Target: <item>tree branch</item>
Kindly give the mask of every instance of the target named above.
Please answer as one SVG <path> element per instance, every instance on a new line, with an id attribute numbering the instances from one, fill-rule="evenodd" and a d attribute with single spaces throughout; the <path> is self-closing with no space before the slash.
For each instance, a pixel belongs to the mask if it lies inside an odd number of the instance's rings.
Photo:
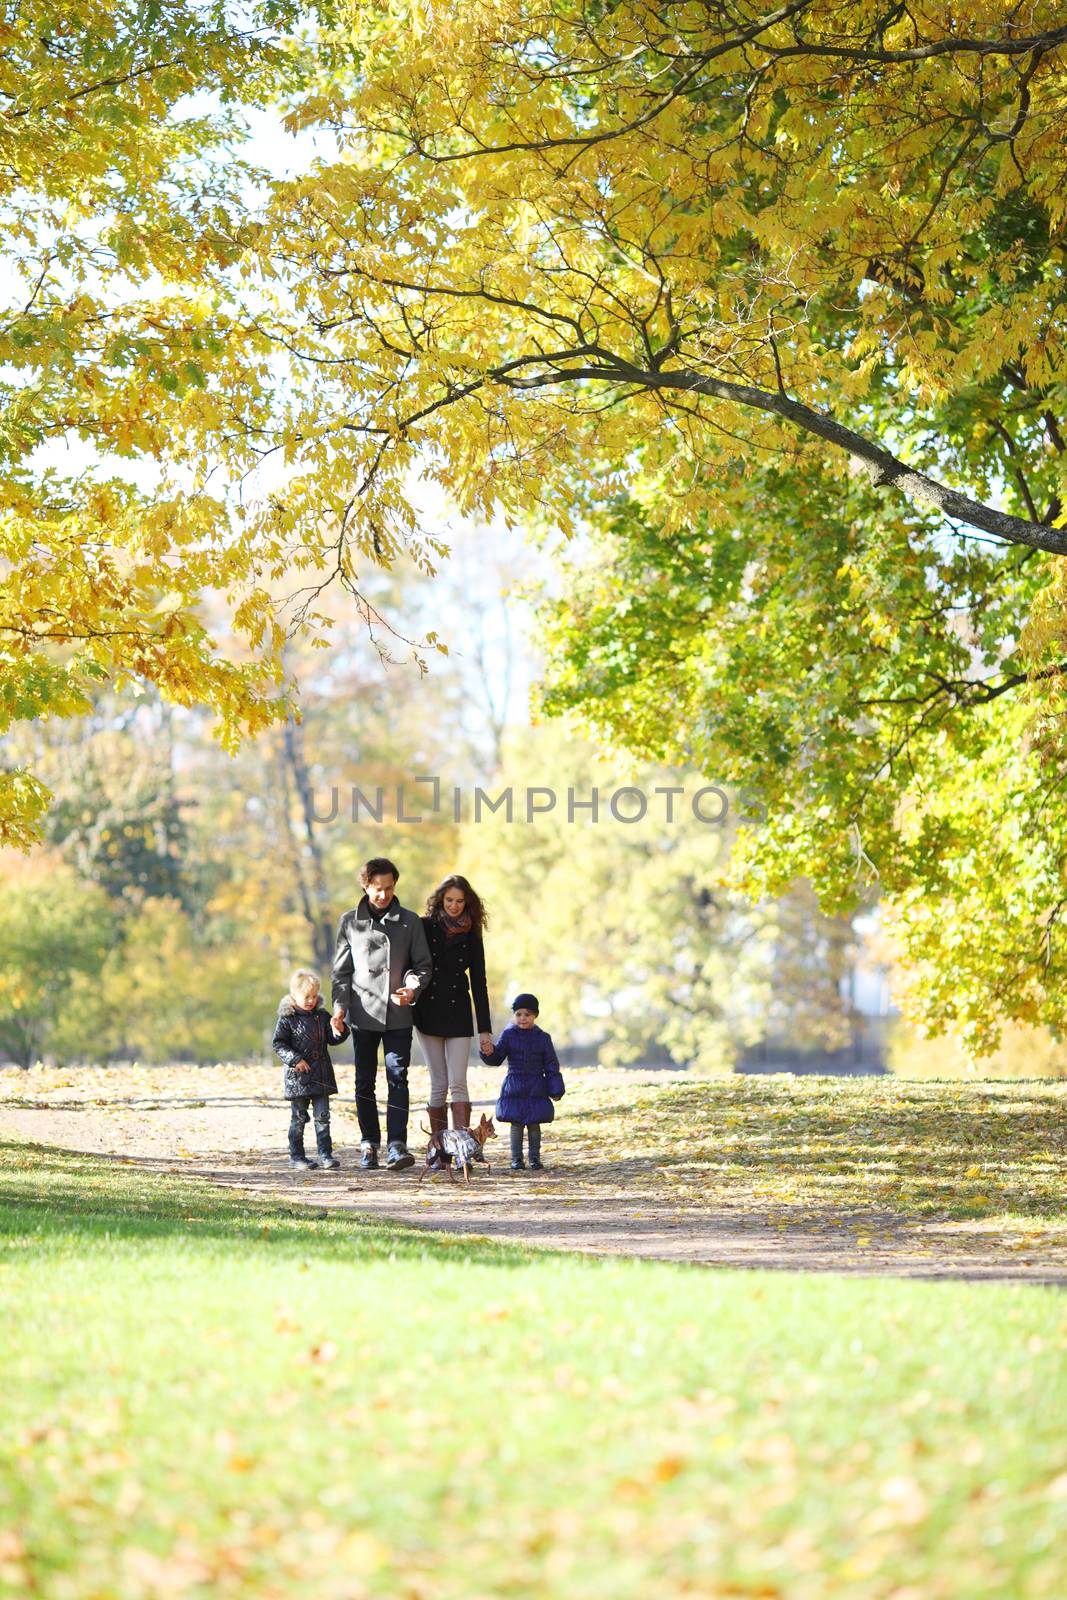
<path id="1" fill-rule="evenodd" d="M 983 530 L 1011 543 L 1022 544 L 1057 555 L 1067 555 L 1067 531 L 1012 515 L 980 503 L 899 460 L 892 453 L 827 415 L 783 394 L 707 376 L 688 370 L 642 370 L 618 358 L 609 365 L 580 367 L 518 379 L 494 372 L 489 377 L 517 388 L 532 388 L 588 380 L 626 383 L 650 390 L 673 390 L 722 400 L 743 408 L 774 414 L 843 451 L 857 471 L 864 473 L 875 486 L 894 487 L 916 503 L 940 512 L 945 516 Z"/>
<path id="2" fill-rule="evenodd" d="M 798 19 L 810 6 L 812 0 L 795 0 L 702 51 L 682 53 L 672 59 L 680 77 L 652 107 L 630 121 L 587 133 L 514 140 L 492 145 L 476 142 L 461 150 L 436 152 L 409 130 L 413 152 L 438 165 L 467 160 L 476 156 L 593 147 L 629 134 L 657 119 L 700 78 L 702 71 L 724 55 L 751 47 L 763 52 L 768 64 L 795 58 L 851 62 L 858 66 L 907 66 L 946 56 L 967 56 L 1012 58 L 1027 54 L 1032 57 L 1026 76 L 1026 84 L 1043 57 L 1067 42 L 1067 25 L 1016 38 L 971 38 L 952 36 L 900 51 L 867 45 L 825 44 L 798 36 L 796 44 L 778 47 L 760 43 L 760 36 L 781 23 Z M 579 75 L 576 68 L 574 73 L 547 71 L 542 76 L 549 81 Z M 649 50 L 655 48 L 655 40 L 648 39 Z"/>
<path id="3" fill-rule="evenodd" d="M 858 46 L 819 44 L 806 40 L 794 46 L 767 47 L 767 55 L 773 59 L 802 56 L 807 57 L 848 60 L 871 65 L 915 63 L 941 56 L 963 54 L 1010 57 L 1033 53 L 1042 54 L 1067 42 L 1067 25 L 1037 34 L 1016 38 L 1000 38 L 970 39 L 962 37 L 949 37 L 905 50 L 892 50 Z"/>
<path id="4" fill-rule="evenodd" d="M 681 75 L 666 94 L 646 112 L 626 123 L 592 133 L 527 140 L 518 140 L 491 146 L 478 143 L 466 149 L 439 154 L 429 149 L 417 138 L 412 138 L 412 149 L 425 159 L 442 164 L 477 156 L 566 148 L 587 148 L 612 140 L 652 123 L 683 94 L 712 60 L 751 43 L 769 29 L 801 13 L 810 7 L 812 0 L 793 0 L 735 35 L 688 59 Z"/>

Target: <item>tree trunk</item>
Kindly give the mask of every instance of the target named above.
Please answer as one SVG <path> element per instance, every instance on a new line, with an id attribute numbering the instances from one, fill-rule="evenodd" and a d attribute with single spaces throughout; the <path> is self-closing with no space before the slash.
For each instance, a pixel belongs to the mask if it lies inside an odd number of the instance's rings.
<path id="1" fill-rule="evenodd" d="M 325 983 L 333 960 L 334 936 L 323 854 L 316 830 L 313 793 L 304 754 L 303 729 L 291 715 L 285 727 L 282 744 L 282 766 L 284 785 L 284 819 L 292 850 L 292 859 L 303 915 L 308 926 L 313 957 Z M 295 794 L 300 820 L 294 829 L 291 800 Z"/>

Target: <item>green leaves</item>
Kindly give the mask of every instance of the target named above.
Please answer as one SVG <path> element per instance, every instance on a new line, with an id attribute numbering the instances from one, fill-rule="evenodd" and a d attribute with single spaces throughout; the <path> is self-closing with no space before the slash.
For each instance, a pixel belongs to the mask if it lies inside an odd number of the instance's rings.
<path id="1" fill-rule="evenodd" d="M 1042 639 L 1043 661 L 1058 662 L 1064 650 L 1055 597 L 1046 601 L 1044 562 L 978 546 L 945 546 L 928 525 L 895 526 L 871 491 L 839 480 L 808 456 L 802 473 L 755 467 L 731 490 L 730 538 L 701 520 L 669 536 L 658 522 L 659 491 L 635 495 L 607 511 L 579 562 L 564 561 L 563 599 L 544 605 L 549 657 L 541 703 L 548 712 L 575 714 L 597 732 L 645 757 L 694 760 L 704 771 L 759 796 L 768 815 L 761 827 L 742 830 L 732 860 L 732 879 L 755 895 L 779 893 L 798 877 L 810 878 L 825 909 L 851 909 L 878 892 L 907 977 L 899 986 L 912 1015 L 929 1026 L 954 1025 L 976 1051 L 991 1044 L 1005 1018 L 1044 1019 L 1055 1027 L 1065 1021 L 1065 972 L 1057 939 L 1044 940 L 1040 918 L 1061 902 L 1067 839 L 1055 770 L 1030 749 L 1033 720 L 1020 641 L 1034 602 L 1052 606 Z M 1058 678 L 1039 692 L 1058 696 Z"/>

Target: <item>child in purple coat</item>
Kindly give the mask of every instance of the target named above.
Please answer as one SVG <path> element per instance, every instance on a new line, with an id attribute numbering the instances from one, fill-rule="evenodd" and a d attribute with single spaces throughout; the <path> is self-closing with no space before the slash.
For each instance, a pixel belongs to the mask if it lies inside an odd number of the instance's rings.
<path id="1" fill-rule="evenodd" d="M 562 1098 L 566 1090 L 550 1035 L 538 1026 L 539 1005 L 536 996 L 523 992 L 512 1003 L 514 1022 L 504 1030 L 495 1048 L 480 1051 L 481 1059 L 492 1066 L 507 1063 L 508 1068 L 496 1107 L 496 1120 L 511 1123 L 511 1168 L 524 1171 L 523 1148 L 523 1130 L 527 1132 L 531 1170 L 544 1170 L 541 1158 L 541 1123 L 554 1121 L 554 1102 Z"/>

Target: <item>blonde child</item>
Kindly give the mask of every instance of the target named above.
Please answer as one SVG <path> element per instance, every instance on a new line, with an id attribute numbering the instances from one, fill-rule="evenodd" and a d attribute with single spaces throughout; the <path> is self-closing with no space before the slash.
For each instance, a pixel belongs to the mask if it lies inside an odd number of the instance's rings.
<path id="1" fill-rule="evenodd" d="M 340 1166 L 332 1151 L 329 1097 L 339 1092 L 328 1050 L 349 1038 L 349 1030 L 343 1019 L 332 1018 L 321 1002 L 321 983 L 316 973 L 301 968 L 292 974 L 289 991 L 279 1005 L 272 1046 L 284 1064 L 284 1093 L 292 1108 L 289 1132 L 289 1168 L 305 1171 L 316 1165 L 325 1170 Z M 308 1160 L 304 1152 L 304 1130 L 309 1118 L 309 1107 L 314 1117 L 318 1162 Z"/>

